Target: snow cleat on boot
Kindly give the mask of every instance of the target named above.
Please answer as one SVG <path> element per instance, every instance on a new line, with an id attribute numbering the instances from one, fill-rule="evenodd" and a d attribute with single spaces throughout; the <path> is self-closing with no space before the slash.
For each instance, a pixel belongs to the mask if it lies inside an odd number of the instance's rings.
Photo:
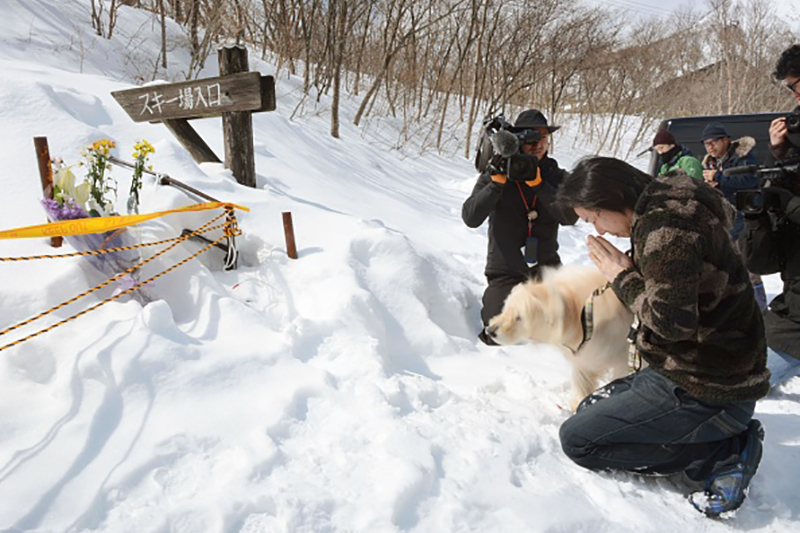
<path id="1" fill-rule="evenodd" d="M 722 468 L 717 472 L 712 473 L 706 482 L 705 490 L 691 494 L 690 499 L 695 508 L 710 517 L 717 517 L 726 512 L 732 511 L 740 507 L 744 500 L 746 491 L 752 478 L 756 473 L 762 454 L 762 444 L 764 436 L 764 430 L 759 420 L 751 420 L 748 427 L 745 445 L 736 464 Z"/>

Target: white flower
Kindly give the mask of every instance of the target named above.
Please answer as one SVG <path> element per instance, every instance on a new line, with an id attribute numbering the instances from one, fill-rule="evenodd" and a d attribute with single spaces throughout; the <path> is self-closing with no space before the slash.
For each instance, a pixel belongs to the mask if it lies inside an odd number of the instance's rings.
<path id="1" fill-rule="evenodd" d="M 89 198 L 91 186 L 85 179 L 81 184 L 75 187 L 73 197 L 75 201 L 79 206 L 83 207 Z"/>
<path id="2" fill-rule="evenodd" d="M 101 216 L 108 216 L 110 212 L 106 210 L 106 206 L 101 206 L 96 202 L 94 198 L 89 198 L 89 210 L 93 210 L 97 212 Z"/>
<path id="3" fill-rule="evenodd" d="M 66 166 L 58 169 L 54 178 L 55 184 L 60 190 L 69 195 L 74 188 L 75 184 L 75 176 L 70 167 Z"/>
<path id="4" fill-rule="evenodd" d="M 70 197 L 79 207 L 84 208 L 90 194 L 90 184 L 85 180 L 78 185 L 75 185 L 76 178 L 69 165 L 58 169 L 55 174 L 54 178 L 54 182 L 59 191 L 55 197 L 62 202 Z"/>

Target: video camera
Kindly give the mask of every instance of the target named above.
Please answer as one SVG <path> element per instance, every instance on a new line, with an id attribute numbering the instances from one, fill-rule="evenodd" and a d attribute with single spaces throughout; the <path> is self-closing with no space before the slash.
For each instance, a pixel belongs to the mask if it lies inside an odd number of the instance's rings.
<path id="1" fill-rule="evenodd" d="M 478 144 L 475 161 L 475 168 L 480 172 L 488 171 L 492 174 L 504 174 L 511 180 L 526 181 L 535 179 L 538 166 L 538 159 L 534 156 L 526 154 L 520 152 L 520 147 L 525 144 L 535 144 L 541 141 L 542 135 L 540 131 L 535 129 L 529 129 L 514 131 L 514 127 L 501 114 L 484 120 L 482 131 Z"/>
<path id="2" fill-rule="evenodd" d="M 760 179 L 760 188 L 755 190 L 743 190 L 735 193 L 735 208 L 747 215 L 758 215 L 766 211 L 771 211 L 781 215 L 781 204 L 777 195 L 770 194 L 769 187 L 780 187 L 790 191 L 796 195 L 800 195 L 800 159 L 792 159 L 778 164 L 774 167 L 768 168 L 756 165 L 730 168 L 722 172 L 724 176 L 755 173 Z M 792 115 L 798 119 L 798 127 L 800 127 L 800 116 Z"/>

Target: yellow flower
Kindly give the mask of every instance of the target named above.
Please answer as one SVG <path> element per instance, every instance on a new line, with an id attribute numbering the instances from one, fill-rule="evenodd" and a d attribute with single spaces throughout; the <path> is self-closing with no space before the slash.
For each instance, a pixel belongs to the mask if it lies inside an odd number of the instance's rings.
<path id="1" fill-rule="evenodd" d="M 94 142 L 89 148 L 89 149 L 102 154 L 103 155 L 108 155 L 111 148 L 115 148 L 116 146 L 115 142 L 107 138 L 105 138 Z"/>
<path id="2" fill-rule="evenodd" d="M 154 148 L 149 142 L 143 139 L 133 146 L 136 154 L 137 153 L 142 157 L 146 158 L 150 154 L 155 152 Z M 139 156 L 134 155 L 134 158 L 137 158 Z"/>

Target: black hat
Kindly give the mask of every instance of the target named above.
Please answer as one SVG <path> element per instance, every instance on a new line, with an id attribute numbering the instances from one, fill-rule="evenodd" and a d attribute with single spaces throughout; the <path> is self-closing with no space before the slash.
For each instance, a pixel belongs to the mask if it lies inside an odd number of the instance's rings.
<path id="1" fill-rule="evenodd" d="M 655 136 L 652 144 L 653 146 L 660 145 L 676 145 L 677 143 L 673 135 L 669 131 L 665 130 L 659 130 Z"/>
<path id="2" fill-rule="evenodd" d="M 518 131 L 543 127 L 547 129 L 549 133 L 552 133 L 560 128 L 560 126 L 550 126 L 546 118 L 542 112 L 536 109 L 530 109 L 520 113 L 515 122 L 512 131 Z"/>
<path id="3" fill-rule="evenodd" d="M 722 124 L 718 122 L 714 122 L 707 125 L 704 129 L 700 140 L 703 141 L 710 139 L 714 139 L 726 137 L 730 137 L 730 136 L 725 128 Z"/>

